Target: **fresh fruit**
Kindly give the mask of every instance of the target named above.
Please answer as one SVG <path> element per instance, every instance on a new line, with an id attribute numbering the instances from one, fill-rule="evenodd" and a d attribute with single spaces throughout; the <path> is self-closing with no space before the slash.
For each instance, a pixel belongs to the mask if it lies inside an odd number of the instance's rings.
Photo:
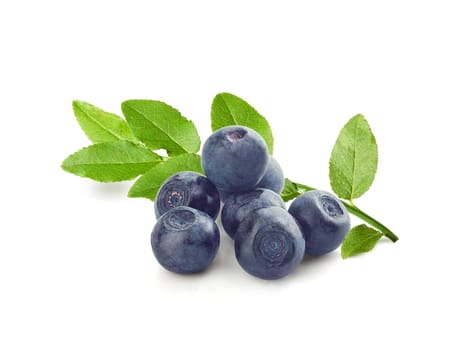
<path id="1" fill-rule="evenodd" d="M 279 207 L 268 207 L 256 210 L 241 222 L 236 232 L 235 243 L 235 253 L 237 260 L 242 268 L 253 276 L 264 279 L 278 279 L 287 275 L 297 267 L 303 258 L 305 250 L 305 241 L 301 232 L 293 217 L 285 210 Z"/>
<path id="2" fill-rule="evenodd" d="M 346 209 L 339 199 L 327 191 L 315 190 L 301 195 L 294 200 L 289 208 L 289 212 L 297 221 L 305 237 L 306 243 L 306 253 L 315 256 L 323 255 L 334 250 L 339 247 L 350 228 L 350 218 Z"/>
<path id="3" fill-rule="evenodd" d="M 171 209 L 160 217 L 155 225 L 151 235 L 151 242 L 153 253 L 160 264 L 166 269 L 170 271 L 182 274 L 189 274 L 199 272 L 207 268 L 216 256 L 218 250 L 220 239 L 219 230 L 213 219 L 208 215 L 196 209 L 184 206 Z"/>
<path id="4" fill-rule="evenodd" d="M 183 206 L 188 206 L 197 209 L 206 213 L 215 219 L 219 213 L 220 203 L 219 194 L 216 188 L 210 180 L 198 173 L 189 171 L 182 171 L 171 176 L 163 183 L 158 192 L 154 204 L 156 217 L 158 218 L 169 210 L 176 207 Z"/>
<path id="5" fill-rule="evenodd" d="M 286 210 L 285 204 L 280 196 L 271 190 L 262 188 L 258 188 L 251 191 L 243 193 L 230 195 L 227 200 L 226 200 L 222 209 L 221 216 L 222 225 L 228 235 L 234 239 L 238 225 L 248 216 L 254 215 L 253 211 L 257 209 L 273 206 L 276 206 Z"/>
<path id="6" fill-rule="evenodd" d="M 266 144 L 262 137 L 253 130 L 243 126 L 228 126 L 215 131 L 206 141 L 202 149 L 202 166 L 206 175 L 216 186 L 220 191 L 231 192 L 241 192 L 251 190 L 257 185 L 264 175 L 267 167 L 269 158 Z"/>
<path id="7" fill-rule="evenodd" d="M 230 196 L 235 193 L 231 192 L 224 191 L 220 189 L 218 189 L 219 194 L 220 198 L 220 201 L 224 203 L 225 203 L 229 196 Z"/>
<path id="8" fill-rule="evenodd" d="M 284 186 L 284 180 L 285 180 L 283 171 L 279 163 L 273 157 L 269 157 L 268 165 L 264 175 L 258 184 L 257 187 L 269 189 L 279 194 L 280 194 Z"/>
<path id="9" fill-rule="evenodd" d="M 335 196 L 284 177 L 283 170 L 276 160 L 270 156 L 275 148 L 273 134 L 267 120 L 242 98 L 225 92 L 216 95 L 211 106 L 211 127 L 214 132 L 207 140 L 199 154 L 201 140 L 193 122 L 185 117 L 175 108 L 161 101 L 149 100 L 130 100 L 122 102 L 122 111 L 125 118 L 105 111 L 83 101 L 73 101 L 75 117 L 92 144 L 72 154 L 63 161 L 62 168 L 70 173 L 102 182 L 113 182 L 137 179 L 128 192 L 128 196 L 155 200 L 155 217 L 160 218 L 175 207 L 188 206 L 206 213 L 216 220 L 222 202 L 224 203 L 222 222 L 228 234 L 234 237 L 240 223 L 253 217 L 259 208 L 273 206 L 284 208 L 282 203 L 270 198 L 261 197 L 258 201 L 243 194 L 261 188 L 276 192 L 285 202 L 296 199 L 289 209 L 306 240 L 306 253 L 319 256 L 337 248 L 343 242 L 340 253 L 343 258 L 370 251 L 383 237 L 395 242 L 400 238 L 391 230 L 355 205 L 353 201 L 360 197 L 371 187 L 378 168 L 378 148 L 376 138 L 363 114 L 354 115 L 342 128 L 333 147 L 329 161 L 329 177 L 331 188 Z M 306 149 L 291 149 L 282 154 L 291 154 L 303 164 L 314 150 Z M 351 228 L 347 211 L 367 223 Z M 311 194 L 299 196 L 308 191 L 315 191 Z M 200 176 L 203 171 L 208 177 Z"/>

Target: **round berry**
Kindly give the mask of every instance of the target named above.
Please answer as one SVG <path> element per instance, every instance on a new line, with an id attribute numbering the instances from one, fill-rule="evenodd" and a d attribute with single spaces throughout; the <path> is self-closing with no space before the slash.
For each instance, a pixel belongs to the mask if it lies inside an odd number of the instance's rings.
<path id="1" fill-rule="evenodd" d="M 306 243 L 306 253 L 315 256 L 323 255 L 334 250 L 340 246 L 350 228 L 350 217 L 346 209 L 340 200 L 331 193 L 319 190 L 314 190 L 301 195 L 294 200 L 289 208 L 289 212 L 297 221 L 305 237 Z"/>
<path id="2" fill-rule="evenodd" d="M 171 176 L 163 183 L 158 192 L 154 204 L 156 217 L 158 218 L 171 209 L 180 206 L 188 206 L 197 209 L 206 213 L 215 219 L 219 213 L 220 203 L 219 193 L 211 181 L 206 177 L 196 172 L 184 171 L 175 174 Z"/>
<path id="3" fill-rule="evenodd" d="M 281 167 L 274 157 L 270 157 L 268 165 L 264 175 L 258 184 L 257 187 L 269 189 L 279 194 L 280 194 L 284 186 L 284 182 L 285 180 L 283 171 Z"/>
<path id="4" fill-rule="evenodd" d="M 230 237 L 234 239 L 237 228 L 242 220 L 244 220 L 247 216 L 252 215 L 253 210 L 272 206 L 276 206 L 286 210 L 285 204 L 280 196 L 271 190 L 263 188 L 258 188 L 248 192 L 230 195 L 225 202 L 221 214 L 221 220 L 224 230 Z"/>
<path id="5" fill-rule="evenodd" d="M 205 269 L 211 264 L 217 253 L 220 240 L 219 230 L 213 219 L 208 215 L 198 210 L 189 207 L 181 206 L 173 209 L 162 215 L 157 222 L 151 234 L 151 242 L 153 253 L 160 264 L 166 269 L 173 272 L 183 274 L 189 274 L 199 272 Z"/>
<path id="6" fill-rule="evenodd" d="M 265 173 L 268 163 L 269 158 L 266 144 L 262 137 L 252 129 L 242 126 L 227 126 L 216 131 L 207 139 L 202 149 L 202 166 L 206 175 L 216 186 L 220 191 L 229 192 L 241 192 L 253 189 L 259 182 Z"/>
<path id="7" fill-rule="evenodd" d="M 235 253 L 237 260 L 243 269 L 252 275 L 259 278 L 266 279 L 278 279 L 284 277 L 293 271 L 300 263 L 304 255 L 305 249 L 305 241 L 301 232 L 297 224 L 291 215 L 285 210 L 279 207 L 268 207 L 253 211 L 246 219 L 241 222 L 236 232 L 235 243 Z"/>

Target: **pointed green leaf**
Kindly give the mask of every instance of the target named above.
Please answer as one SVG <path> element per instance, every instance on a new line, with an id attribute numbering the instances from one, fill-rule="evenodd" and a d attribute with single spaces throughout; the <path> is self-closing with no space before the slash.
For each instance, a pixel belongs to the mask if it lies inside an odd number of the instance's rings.
<path id="1" fill-rule="evenodd" d="M 220 93 L 214 97 L 211 109 L 211 126 L 213 131 L 229 125 L 240 125 L 248 127 L 254 130 L 262 136 L 266 143 L 270 154 L 273 154 L 273 144 L 274 140 L 270 126 L 265 118 L 258 113 L 252 106 L 242 99 L 229 93 Z"/>
<path id="2" fill-rule="evenodd" d="M 163 162 L 158 164 L 139 178 L 129 190 L 128 197 L 141 197 L 153 200 L 162 184 L 167 178 L 176 173 L 182 171 L 192 171 L 204 174 L 201 165 L 200 156 L 196 154 L 184 154 L 169 158 Z"/>
<path id="3" fill-rule="evenodd" d="M 348 123 L 342 129 L 337 139 L 331 154 L 329 172 L 331 186 L 334 192 L 341 198 L 352 200 L 361 196 L 369 189 L 373 182 L 376 173 L 378 160 L 378 150 L 375 138 L 370 128 L 368 123 L 363 116 L 359 114 L 350 119 Z"/>
<path id="4" fill-rule="evenodd" d="M 169 155 L 177 155 L 185 153 L 195 153 L 199 151 L 200 147 L 200 139 L 193 122 L 183 117 L 179 111 L 165 103 L 159 101 L 143 100 L 129 100 L 122 103 L 122 110 L 132 131 L 137 138 L 150 148 L 156 150 L 161 149 L 165 149 Z"/>
<path id="5" fill-rule="evenodd" d="M 371 251 L 378 241 L 383 235 L 382 233 L 374 229 L 362 224 L 351 229 L 345 238 L 342 245 L 341 250 L 341 255 L 343 259 L 358 254 Z"/>
<path id="6" fill-rule="evenodd" d="M 71 155 L 63 161 L 62 166 L 64 170 L 79 176 L 90 178 L 97 181 L 106 182 L 129 180 L 134 178 L 150 169 L 163 160 L 160 156 L 141 146 L 132 143 L 128 141 L 116 141 L 114 142 L 100 143 L 82 149 Z"/>
<path id="7" fill-rule="evenodd" d="M 111 142 L 111 141 L 126 140 L 137 142 L 134 136 L 130 130 L 125 120 L 117 115 L 106 112 L 86 102 L 85 101 L 73 101 L 73 109 L 77 120 L 87 137 L 94 143 Z"/>

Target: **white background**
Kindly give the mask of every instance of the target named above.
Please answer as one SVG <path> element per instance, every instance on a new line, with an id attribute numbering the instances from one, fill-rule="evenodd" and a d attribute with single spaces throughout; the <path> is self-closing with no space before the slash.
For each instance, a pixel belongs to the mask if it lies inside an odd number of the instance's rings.
<path id="1" fill-rule="evenodd" d="M 464 12 L 459 1 L 340 1 L 311 2 L 245 1 L 47 1 L 3 1 L 0 6 L 1 195 L 0 240 L 0 349 L 9 349 L 365 349 L 432 348 L 463 349 L 464 303 L 464 208 L 463 171 L 465 92 Z M 117 114 L 124 99 L 145 98 L 166 101 L 194 121 L 203 140 L 208 137 L 210 105 L 215 93 L 229 91 L 247 100 L 269 120 L 275 135 L 275 154 L 290 179 L 328 190 L 328 157 L 340 129 L 351 116 L 363 112 L 376 135 L 379 148 L 379 169 L 371 190 L 355 203 L 387 225 L 401 237 L 395 245 L 385 239 L 371 253 L 342 261 L 338 251 L 316 260 L 306 259 L 293 275 L 278 281 L 261 281 L 244 273 L 234 259 L 232 242 L 223 234 L 219 254 L 208 272 L 193 276 L 178 276 L 162 269 L 152 255 L 149 239 L 155 221 L 151 202 L 125 198 L 130 183 L 102 184 L 68 174 L 59 168 L 63 158 L 89 143 L 72 115 L 71 100 L 82 99 Z"/>

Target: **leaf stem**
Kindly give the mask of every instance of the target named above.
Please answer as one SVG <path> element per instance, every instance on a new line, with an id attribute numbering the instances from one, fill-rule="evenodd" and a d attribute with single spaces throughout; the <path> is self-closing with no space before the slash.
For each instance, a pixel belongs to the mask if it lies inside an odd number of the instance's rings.
<path id="1" fill-rule="evenodd" d="M 348 211 L 350 213 L 358 217 L 374 227 L 380 231 L 388 238 L 393 242 L 396 242 L 399 238 L 389 229 L 384 225 L 351 203 L 341 200 L 341 201 Z M 316 190 L 315 188 L 305 185 L 297 183 L 294 183 L 297 187 L 299 193 L 304 193 L 308 191 Z"/>
<path id="2" fill-rule="evenodd" d="M 354 215 L 358 217 L 371 225 L 376 228 L 380 231 L 393 242 L 396 242 L 399 238 L 389 229 L 384 225 L 358 208 L 357 207 L 342 200 L 341 201 L 349 212 Z"/>

